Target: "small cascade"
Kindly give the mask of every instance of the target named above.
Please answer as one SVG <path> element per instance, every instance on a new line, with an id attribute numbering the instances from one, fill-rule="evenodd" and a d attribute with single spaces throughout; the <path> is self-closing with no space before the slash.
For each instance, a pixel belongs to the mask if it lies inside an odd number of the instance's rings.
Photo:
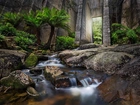
<path id="1" fill-rule="evenodd" d="M 81 84 L 85 87 L 91 85 L 92 83 L 92 79 L 90 77 L 86 77 L 88 78 L 85 78 L 81 80 L 80 79 Z"/>
<path id="2" fill-rule="evenodd" d="M 51 60 L 58 59 L 57 56 L 57 54 L 55 54 L 47 57 L 49 58 L 47 59 Z"/>
<path id="3" fill-rule="evenodd" d="M 44 93 L 47 97 L 48 95 L 52 96 L 54 95 L 52 89 L 56 89 L 55 90 L 56 95 L 69 95 L 73 97 L 73 99 L 78 99 L 80 104 L 76 104 L 79 105 L 106 105 L 103 103 L 101 104 L 97 102 L 102 102 L 102 101 L 98 95 L 98 92 L 97 87 L 101 84 L 100 79 L 101 79 L 100 76 L 96 76 L 96 74 L 95 73 L 91 74 L 90 72 L 85 71 L 85 69 L 81 68 L 69 68 L 63 65 L 60 60 L 61 59 L 57 58 L 57 54 L 50 56 L 48 56 L 48 61 L 43 61 L 39 63 L 36 67 L 41 67 L 52 66 L 63 67 L 65 67 L 60 69 L 64 70 L 64 72 L 63 74 L 59 76 L 55 79 L 55 83 L 54 87 L 52 86 L 50 82 L 46 80 L 43 74 L 43 72 L 44 69 L 40 69 L 42 70 L 42 72 L 39 72 L 39 73 L 35 71 L 35 73 L 30 71 L 31 70 L 25 70 L 24 73 L 28 74 L 34 80 L 35 84 L 35 90 L 40 94 Z M 42 105 L 46 105 L 46 103 L 44 104 L 40 104 Z M 55 105 L 60 105 L 60 103 L 59 103 Z M 69 104 L 72 105 L 74 104 Z M 74 105 L 76 105 L 75 103 Z M 39 74 L 40 73 L 42 74 Z"/>
<path id="4" fill-rule="evenodd" d="M 43 74 L 37 74 L 39 75 L 35 74 L 33 74 L 29 71 L 31 70 L 26 69 L 21 71 L 23 72 L 31 77 L 35 83 L 35 91 L 36 89 L 39 94 L 41 93 L 43 95 L 41 96 L 46 95 L 52 96 L 54 94 L 53 89 L 54 88 L 52 84 L 48 81 L 47 82 Z"/>
<path id="5" fill-rule="evenodd" d="M 54 55 L 50 56 L 48 56 L 48 60 L 46 61 L 41 62 L 35 67 L 40 67 L 53 66 L 62 67 L 66 67 L 62 64 L 61 63 L 59 58 L 57 58 L 57 54 Z"/>
<path id="6" fill-rule="evenodd" d="M 72 87 L 78 86 L 77 85 L 77 83 L 76 78 L 72 77 L 73 78 L 69 78 L 71 86 Z"/>

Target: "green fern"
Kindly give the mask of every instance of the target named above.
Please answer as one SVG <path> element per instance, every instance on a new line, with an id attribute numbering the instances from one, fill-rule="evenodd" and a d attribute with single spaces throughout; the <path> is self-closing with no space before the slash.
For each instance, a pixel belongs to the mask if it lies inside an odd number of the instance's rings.
<path id="1" fill-rule="evenodd" d="M 26 50 L 30 49 L 28 48 L 29 46 L 34 44 L 36 40 L 35 39 L 35 35 L 30 34 L 23 31 L 17 31 L 17 33 L 15 37 L 15 41 L 17 45 L 21 47 L 22 49 Z"/>
<path id="2" fill-rule="evenodd" d="M 56 50 L 60 50 L 69 49 L 73 49 L 74 47 L 74 38 L 72 38 L 68 36 L 58 36 L 56 42 Z"/>
<path id="3" fill-rule="evenodd" d="M 124 44 L 133 43 L 137 43 L 138 41 L 138 36 L 137 32 L 139 32 L 140 30 L 140 28 L 138 31 L 138 28 L 136 32 L 136 29 L 131 29 L 127 27 L 122 25 L 123 24 L 113 23 L 112 26 L 112 37 L 111 35 L 112 40 L 112 44 Z"/>

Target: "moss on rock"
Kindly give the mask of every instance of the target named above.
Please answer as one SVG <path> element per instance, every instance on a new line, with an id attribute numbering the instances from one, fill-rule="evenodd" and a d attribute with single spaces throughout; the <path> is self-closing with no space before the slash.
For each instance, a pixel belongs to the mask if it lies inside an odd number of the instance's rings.
<path id="1" fill-rule="evenodd" d="M 34 83 L 32 79 L 27 75 L 22 72 L 23 71 L 17 70 L 12 72 L 8 75 L 10 76 L 5 77 L 0 80 L 0 85 L 8 87 L 11 87 L 13 89 L 22 89 L 26 88 L 31 85 L 34 85 Z"/>
<path id="2" fill-rule="evenodd" d="M 33 67 L 37 64 L 38 60 L 37 54 L 36 56 L 34 53 L 31 53 L 27 58 L 25 61 L 25 66 L 28 67 Z"/>

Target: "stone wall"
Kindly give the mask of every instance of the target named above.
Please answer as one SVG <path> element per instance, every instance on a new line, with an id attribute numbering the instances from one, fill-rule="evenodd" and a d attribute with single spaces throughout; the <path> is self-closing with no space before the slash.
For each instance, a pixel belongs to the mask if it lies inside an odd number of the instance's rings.
<path id="1" fill-rule="evenodd" d="M 110 25 L 109 20 L 112 19 L 109 15 L 110 15 L 109 6 L 105 4 L 111 1 L 115 2 L 115 0 L 11 0 L 0 0 L 0 11 L 1 15 L 4 11 L 14 11 L 19 12 L 23 10 L 31 11 L 32 10 L 40 9 L 44 7 L 48 7 L 50 8 L 54 7 L 58 9 L 62 9 L 62 8 L 66 10 L 70 16 L 70 18 L 69 25 L 71 26 L 71 30 L 76 34 L 75 38 L 75 42 L 78 43 L 82 44 L 81 42 L 85 43 L 89 43 L 92 42 L 92 18 L 95 17 L 103 17 L 103 43 L 106 43 L 106 45 L 109 45 L 110 41 L 109 36 L 110 38 Z M 130 24 L 132 28 L 132 24 L 133 25 L 135 26 L 140 24 L 140 0 L 124 0 L 122 6 L 122 24 L 129 26 Z M 49 28 L 48 26 L 44 26 L 41 31 L 42 35 L 41 38 L 43 43 L 46 43 L 49 35 Z M 130 8 L 130 1 L 132 2 L 136 1 L 138 3 L 133 5 L 133 7 L 136 9 L 133 11 L 128 13 L 129 16 L 126 16 L 125 12 L 126 8 L 128 11 Z M 67 32 L 61 29 L 57 29 L 59 30 L 56 30 L 56 35 L 67 35 Z M 76 5 L 72 5 L 74 1 Z M 121 14 L 121 11 L 117 13 Z M 133 24 L 130 23 L 134 22 L 133 23 Z"/>
<path id="2" fill-rule="evenodd" d="M 136 2 L 133 1 L 133 2 L 130 0 L 125 0 L 123 1 L 122 10 L 122 18 L 120 19 L 122 19 L 121 23 L 124 25 L 129 27 L 130 28 L 134 28 L 138 26 L 139 25 L 139 21 L 138 17 L 139 17 L 137 13 L 138 12 L 137 7 L 137 6 L 140 7 L 136 4 L 138 3 Z"/>

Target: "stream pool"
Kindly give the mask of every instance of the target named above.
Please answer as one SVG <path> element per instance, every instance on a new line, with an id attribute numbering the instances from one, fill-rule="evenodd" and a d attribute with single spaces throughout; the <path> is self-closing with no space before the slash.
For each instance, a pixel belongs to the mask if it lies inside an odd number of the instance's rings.
<path id="1" fill-rule="evenodd" d="M 5 104 L 4 102 L 2 103 L 0 103 L 0 105 L 107 105 L 99 96 L 98 90 L 97 88 L 102 82 L 104 77 L 105 78 L 106 78 L 106 74 L 94 73 L 93 70 L 87 70 L 84 68 L 70 68 L 63 65 L 57 56 L 58 55 L 51 55 L 53 56 L 49 56 L 47 61 L 41 61 L 37 64 L 36 68 L 42 68 L 37 73 L 33 73 L 28 69 L 21 70 L 28 75 L 34 80 L 35 84 L 35 88 L 38 93 L 42 93 L 44 92 L 46 94 L 41 94 L 40 96 L 36 96 L 30 95 L 23 93 L 17 96 L 21 96 L 21 97 L 9 102 Z M 68 77 L 69 78 L 67 78 L 71 85 L 72 86 L 66 87 L 54 87 L 51 83 L 51 82 L 46 80 L 43 74 L 43 70 L 45 66 L 56 66 L 62 69 Z M 12 93 L 11 97 L 13 97 L 14 98 L 17 93 Z M 73 74 L 77 73 L 78 75 L 77 77 Z M 63 81 L 63 79 L 60 79 L 60 81 Z M 10 100 L 10 95 L 9 98 Z"/>

